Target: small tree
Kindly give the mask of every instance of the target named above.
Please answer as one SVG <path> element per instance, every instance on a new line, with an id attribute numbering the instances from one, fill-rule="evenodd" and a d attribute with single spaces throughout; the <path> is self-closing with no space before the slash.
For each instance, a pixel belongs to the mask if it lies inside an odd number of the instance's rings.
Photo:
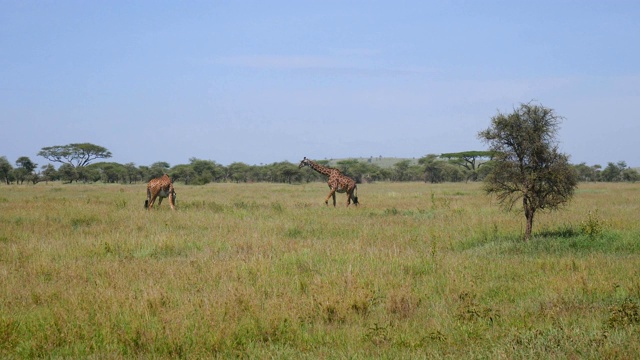
<path id="1" fill-rule="evenodd" d="M 424 157 L 420 158 L 418 161 L 419 164 L 424 166 L 424 181 L 432 183 L 439 183 L 444 181 L 444 162 L 438 159 L 438 156 L 434 154 L 429 154 Z"/>
<path id="2" fill-rule="evenodd" d="M 63 182 L 64 183 L 72 183 L 73 181 L 77 181 L 79 177 L 79 175 L 76 168 L 75 168 L 71 165 L 67 163 L 61 165 L 58 169 L 58 176 Z"/>
<path id="3" fill-rule="evenodd" d="M 574 170 L 575 169 L 578 176 L 578 180 L 588 182 L 597 181 L 599 177 L 597 170 L 594 166 L 590 166 L 586 165 L 587 164 L 583 162 L 574 166 Z"/>
<path id="4" fill-rule="evenodd" d="M 33 173 L 36 168 L 37 168 L 37 164 L 32 162 L 29 157 L 24 156 L 20 157 L 16 160 L 16 166 L 19 168 L 24 169 L 28 174 Z"/>
<path id="5" fill-rule="evenodd" d="M 405 181 L 408 175 L 408 173 L 410 166 L 410 160 L 403 160 L 398 162 L 393 165 L 394 180 L 397 181 Z"/>
<path id="6" fill-rule="evenodd" d="M 174 183 L 177 181 L 182 181 L 185 185 L 189 185 L 195 178 L 196 174 L 191 165 L 181 164 L 173 167 L 171 172 L 172 174 L 171 178 Z"/>
<path id="7" fill-rule="evenodd" d="M 489 194 L 495 194 L 500 204 L 509 209 L 521 198 L 526 220 L 525 241 L 531 237 L 534 216 L 538 210 L 554 210 L 571 199 L 577 184 L 577 175 L 568 161 L 568 156 L 559 152 L 555 137 L 562 118 L 551 109 L 530 104 L 522 104 L 510 114 L 499 113 L 491 119 L 491 127 L 479 133 L 479 138 L 489 144 L 491 150 L 494 154 L 494 166 L 491 173 L 485 179 L 485 191 Z"/>
<path id="8" fill-rule="evenodd" d="M 0 179 L 7 184 L 7 185 L 11 183 L 11 179 L 13 178 L 13 168 L 12 166 L 5 156 L 1 156 L 0 159 Z"/>
<path id="9" fill-rule="evenodd" d="M 100 146 L 88 143 L 77 143 L 60 146 L 44 147 L 37 155 L 45 158 L 50 161 L 54 162 L 70 164 L 75 168 L 86 166 L 94 160 L 98 159 L 109 158 L 113 155 L 105 148 Z"/>
<path id="10" fill-rule="evenodd" d="M 296 164 L 293 164 L 287 161 L 283 161 L 275 164 L 275 170 L 278 183 L 279 182 L 290 184 L 295 181 L 299 181 L 302 177 L 301 171 Z"/>
<path id="11" fill-rule="evenodd" d="M 136 182 L 141 181 L 142 177 L 141 171 L 136 167 L 134 163 L 131 162 L 129 163 L 124 164 L 124 166 L 126 173 L 127 180 L 129 184 Z"/>
<path id="12" fill-rule="evenodd" d="M 152 164 L 149 168 L 149 173 L 150 177 L 146 181 L 156 178 L 161 177 L 162 175 L 166 173 L 168 174 L 168 170 L 170 169 L 170 164 L 166 162 L 160 161 Z"/>
<path id="13" fill-rule="evenodd" d="M 248 182 L 250 166 L 244 163 L 240 162 L 234 162 L 227 167 L 227 173 L 225 177 L 230 180 L 236 183 L 244 182 Z"/>
<path id="14" fill-rule="evenodd" d="M 609 162 L 606 168 L 601 171 L 601 180 L 609 182 L 615 182 L 624 181 L 635 182 L 640 179 L 640 174 L 634 169 L 628 167 L 625 161 L 620 161 L 615 164 L 611 162 Z"/>
<path id="15" fill-rule="evenodd" d="M 16 167 L 14 170 L 14 174 L 18 183 L 22 184 L 26 180 L 31 181 L 35 184 L 38 178 L 34 172 L 37 167 L 37 164 L 31 161 L 29 157 L 23 156 L 16 159 Z"/>
<path id="16" fill-rule="evenodd" d="M 224 176 L 225 171 L 223 170 L 222 166 L 211 160 L 203 160 L 195 158 L 190 158 L 190 165 L 196 175 L 191 184 L 200 185 L 210 183 L 208 182 L 216 181 Z"/>
<path id="17" fill-rule="evenodd" d="M 623 181 L 634 182 L 640 181 L 640 173 L 636 170 L 631 168 L 627 168 L 623 170 L 622 175 Z"/>
<path id="18" fill-rule="evenodd" d="M 56 180 L 57 176 L 57 172 L 55 168 L 52 164 L 46 164 L 41 167 L 42 171 L 41 172 L 42 181 L 43 180 L 47 183 L 49 182 L 47 181 L 52 181 Z"/>

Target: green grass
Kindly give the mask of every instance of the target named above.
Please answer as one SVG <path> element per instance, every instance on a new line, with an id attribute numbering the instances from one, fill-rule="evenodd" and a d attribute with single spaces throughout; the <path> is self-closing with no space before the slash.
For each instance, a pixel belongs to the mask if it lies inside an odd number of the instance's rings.
<path id="1" fill-rule="evenodd" d="M 522 242 L 524 216 L 520 213 L 504 213 L 474 184 L 379 183 L 359 185 L 360 207 L 345 208 L 343 195 L 338 197 L 340 207 L 324 207 L 325 183 L 297 185 L 257 184 L 211 184 L 204 186 L 175 185 L 179 195 L 176 213 L 165 203 L 151 213 L 144 211 L 145 185 L 64 185 L 50 183 L 33 186 L 4 186 L 0 202 L 0 358 L 139 358 L 481 358 L 635 358 L 640 356 L 640 240 L 638 186 L 633 184 L 581 184 L 572 203 L 561 211 L 537 216 L 532 241 Z"/>

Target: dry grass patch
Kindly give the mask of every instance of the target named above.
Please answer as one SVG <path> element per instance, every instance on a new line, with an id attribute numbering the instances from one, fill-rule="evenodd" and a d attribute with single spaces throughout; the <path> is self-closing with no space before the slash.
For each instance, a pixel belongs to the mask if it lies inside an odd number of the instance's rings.
<path id="1" fill-rule="evenodd" d="M 300 185 L 256 184 L 212 184 L 204 186 L 176 185 L 178 211 L 172 212 L 166 204 L 151 212 L 144 211 L 145 185 L 67 185 L 5 186 L 0 206 L 0 357 L 152 357 L 403 358 L 513 358 L 552 357 L 620 358 L 638 353 L 638 307 L 640 303 L 640 231 L 637 226 L 638 186 L 631 184 L 581 184 L 573 202 L 563 211 L 537 217 L 532 242 L 522 243 L 523 215 L 502 213 L 476 184 L 375 183 L 359 185 L 360 207 L 324 207 L 325 184 L 312 183 Z"/>

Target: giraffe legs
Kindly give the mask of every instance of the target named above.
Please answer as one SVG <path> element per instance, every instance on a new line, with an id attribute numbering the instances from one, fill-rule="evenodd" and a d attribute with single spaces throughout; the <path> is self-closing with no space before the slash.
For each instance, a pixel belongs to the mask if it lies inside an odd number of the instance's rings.
<path id="1" fill-rule="evenodd" d="M 355 206 L 359 204 L 357 195 L 357 188 L 355 185 L 351 188 L 345 187 L 333 186 L 332 187 L 330 183 L 330 191 L 325 200 L 325 205 L 329 206 L 329 199 L 332 198 L 334 207 L 336 206 L 336 192 L 342 193 L 346 193 L 347 198 L 346 205 L 348 208 L 352 201 Z"/>
<path id="2" fill-rule="evenodd" d="M 151 210 L 153 206 L 156 199 L 156 196 L 151 196 L 149 201 L 148 199 L 148 205 L 147 209 L 150 210 Z M 160 204 L 160 201 L 159 202 Z"/>
<path id="3" fill-rule="evenodd" d="M 357 187 L 354 187 L 354 188 L 349 191 L 349 190 L 346 191 L 347 195 L 347 206 L 348 208 L 351 203 L 352 200 L 355 207 L 356 206 L 357 207 L 359 203 L 358 201 L 357 192 Z"/>
<path id="4" fill-rule="evenodd" d="M 347 191 L 347 202 L 346 206 L 349 207 L 350 204 L 353 199 L 353 203 L 356 207 L 358 204 L 356 198 L 355 199 L 353 190 L 351 191 Z"/>
<path id="5" fill-rule="evenodd" d="M 157 194 L 153 194 L 153 196 L 151 192 L 148 188 L 147 193 L 147 199 L 145 202 L 145 208 L 147 208 L 147 210 L 151 210 L 156 200 L 157 198 L 158 200 L 158 205 L 159 207 L 162 201 L 162 197 Z"/>
<path id="6" fill-rule="evenodd" d="M 172 210 L 175 210 L 175 197 L 173 193 L 170 193 L 169 196 L 170 206 Z"/>
<path id="7" fill-rule="evenodd" d="M 158 204 L 156 205 L 160 206 L 164 198 L 164 197 L 157 195 L 150 198 L 152 199 L 150 200 L 145 201 L 145 208 L 146 206 L 148 210 L 151 210 L 157 198 Z M 175 211 L 175 199 L 173 195 L 169 195 L 169 200 L 171 209 Z"/>
<path id="8" fill-rule="evenodd" d="M 331 190 L 326 199 L 325 200 L 325 204 L 328 206 L 329 203 L 328 202 L 330 198 L 333 198 L 333 202 L 334 208 L 336 205 L 336 198 L 335 191 L 337 191 L 333 188 L 331 188 Z"/>
<path id="9" fill-rule="evenodd" d="M 164 198 L 167 197 L 169 198 L 170 206 L 172 210 L 175 210 L 175 201 L 176 197 L 175 192 L 172 192 L 167 195 L 169 196 L 163 196 L 163 193 L 160 192 L 156 194 L 152 195 L 151 192 L 148 192 L 148 196 L 146 201 L 145 199 L 145 207 L 147 210 L 151 210 L 156 200 L 158 200 L 158 207 L 160 206 Z"/>
<path id="10" fill-rule="evenodd" d="M 167 174 L 164 174 L 162 177 L 153 179 L 148 182 L 147 187 L 147 198 L 145 201 L 145 208 L 150 211 L 154 205 L 156 200 L 158 200 L 158 208 L 162 202 L 165 197 L 169 197 L 170 206 L 172 210 L 175 210 L 175 202 L 176 194 L 173 187 L 171 180 Z"/>
<path id="11" fill-rule="evenodd" d="M 145 202 L 145 207 L 148 211 L 149 210 L 152 208 L 156 198 L 156 196 L 152 196 L 151 192 L 148 188 L 147 190 L 147 199 Z"/>

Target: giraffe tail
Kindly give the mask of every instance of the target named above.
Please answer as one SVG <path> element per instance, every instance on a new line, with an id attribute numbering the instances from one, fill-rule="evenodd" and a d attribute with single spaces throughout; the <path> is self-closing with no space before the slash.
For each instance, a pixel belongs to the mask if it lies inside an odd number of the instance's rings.
<path id="1" fill-rule="evenodd" d="M 358 206 L 359 203 L 357 193 L 357 184 L 354 188 L 353 204 L 356 206 Z"/>
<path id="2" fill-rule="evenodd" d="M 147 199 L 145 200 L 144 207 L 146 209 L 148 209 L 150 194 L 150 192 L 148 188 L 147 191 Z"/>

